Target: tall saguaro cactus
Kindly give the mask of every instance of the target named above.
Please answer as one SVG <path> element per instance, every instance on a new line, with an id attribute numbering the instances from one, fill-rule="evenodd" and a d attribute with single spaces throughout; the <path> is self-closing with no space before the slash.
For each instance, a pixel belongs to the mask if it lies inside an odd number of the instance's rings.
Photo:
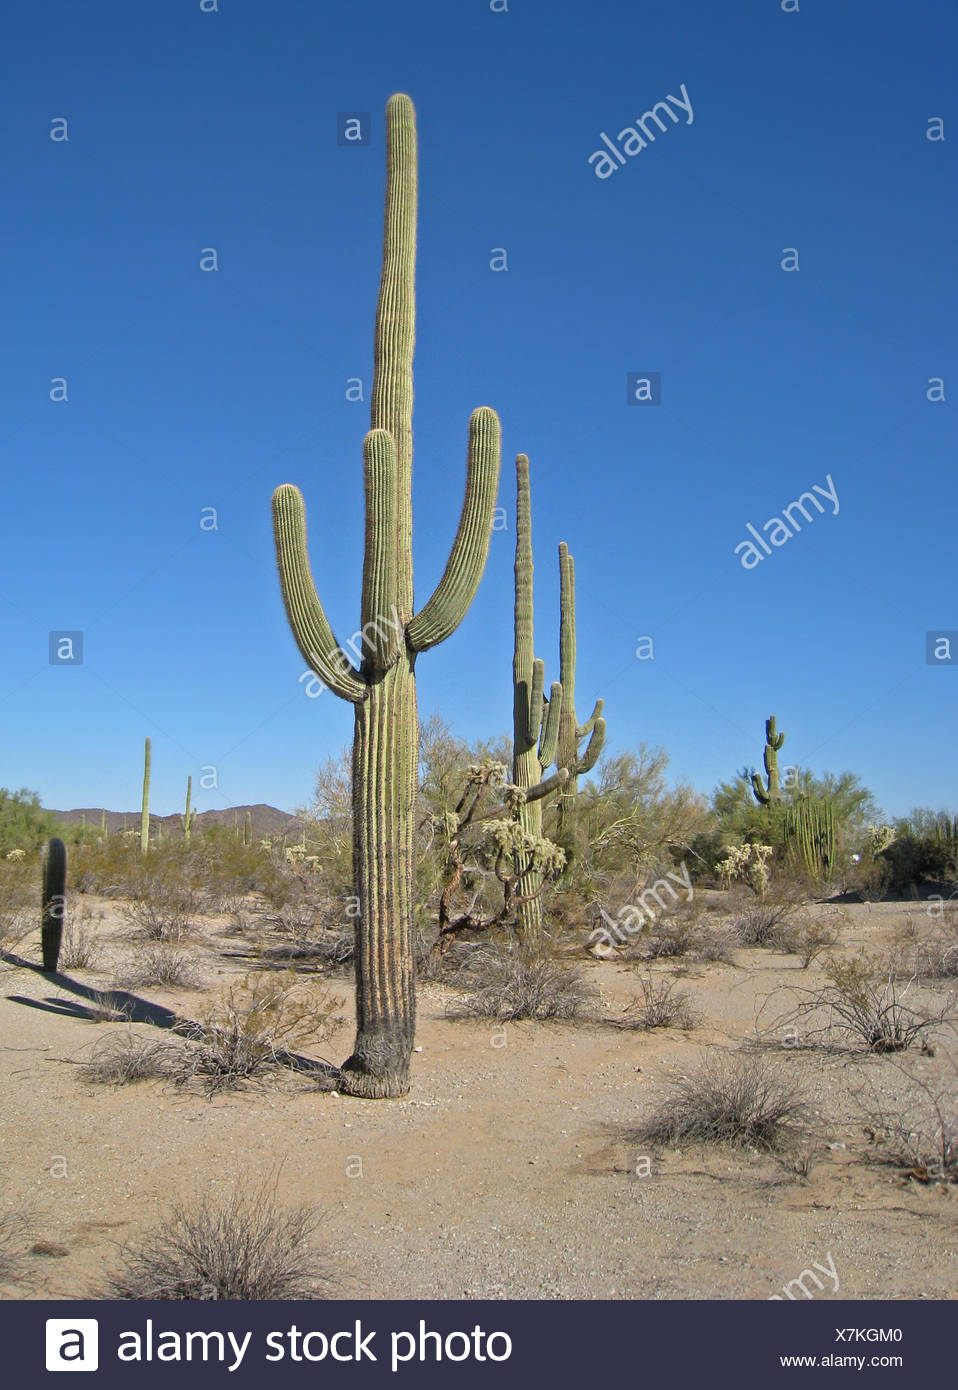
<path id="1" fill-rule="evenodd" d="M 140 844 L 142 853 L 147 854 L 149 847 L 149 839 L 150 817 L 149 808 L 151 761 L 151 739 L 146 736 L 144 754 L 144 769 L 141 814 Z"/>
<path id="2" fill-rule="evenodd" d="M 562 701 L 556 762 L 559 769 L 568 769 L 569 777 L 559 797 L 558 812 L 558 832 L 561 836 L 564 824 L 574 813 L 579 775 L 587 773 L 595 765 L 604 744 L 607 723 L 602 716 L 604 705 L 603 699 L 597 700 L 589 718 L 582 726 L 578 725 L 575 707 L 576 652 L 575 578 L 574 560 L 564 541 L 559 546 L 560 592 L 560 678 Z M 589 742 L 584 752 L 580 753 L 579 745 L 588 736 Z"/>
<path id="3" fill-rule="evenodd" d="M 417 196 L 417 142 L 414 106 L 405 94 L 391 96 L 386 107 L 387 172 L 383 263 L 375 326 L 375 359 L 370 430 L 364 441 L 365 535 L 361 615 L 362 657 L 357 668 L 336 642 L 315 587 L 308 559 L 304 500 L 298 489 L 285 483 L 273 495 L 273 520 L 279 571 L 287 617 L 301 653 L 322 683 L 354 707 L 353 784 L 353 856 L 355 891 L 359 901 L 356 950 L 357 1032 L 353 1053 L 343 1065 L 339 1085 L 343 1091 L 370 1098 L 406 1094 L 415 1022 L 412 922 L 413 843 L 418 751 L 418 723 L 414 669 L 418 654 L 451 636 L 466 614 L 480 582 L 488 553 L 499 473 L 500 427 L 496 413 L 483 406 L 470 419 L 465 497 L 456 536 L 441 580 L 426 604 L 416 612 L 413 597 L 411 474 Z"/>
<path id="4" fill-rule="evenodd" d="M 764 754 L 764 762 L 767 778 L 767 787 L 763 782 L 760 773 L 752 773 L 753 793 L 760 804 L 767 805 L 771 802 L 781 801 L 782 797 L 779 780 L 777 753 L 784 744 L 785 734 L 777 732 L 776 717 L 773 713 L 766 722 L 766 744 Z"/>
<path id="5" fill-rule="evenodd" d="M 561 682 L 553 682 L 548 700 L 544 695 L 545 665 L 534 653 L 533 557 L 531 537 L 531 506 L 528 456 L 521 454 L 516 459 L 517 486 L 513 681 L 514 697 L 513 783 L 520 789 L 516 815 L 528 847 L 516 850 L 518 877 L 518 924 L 520 938 L 526 948 L 534 948 L 542 932 L 541 894 L 542 872 L 535 846 L 542 840 L 542 798 L 569 782 L 568 769 L 558 769 L 550 777 L 543 776 L 556 758 L 564 696 Z"/>
<path id="6" fill-rule="evenodd" d="M 185 843 L 191 842 L 191 833 L 196 818 L 196 814 L 195 810 L 191 810 L 191 800 L 192 780 L 191 776 L 188 776 L 185 811 L 182 821 Z"/>

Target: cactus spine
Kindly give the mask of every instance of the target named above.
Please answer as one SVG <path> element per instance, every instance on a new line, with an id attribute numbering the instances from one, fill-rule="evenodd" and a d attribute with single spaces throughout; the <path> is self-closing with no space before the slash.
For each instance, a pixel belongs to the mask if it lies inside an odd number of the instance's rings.
<path id="1" fill-rule="evenodd" d="M 582 726 L 578 725 L 575 707 L 576 650 L 575 579 L 574 559 L 563 541 L 559 546 L 560 592 L 560 682 L 562 694 L 556 767 L 569 770 L 569 778 L 559 797 L 558 810 L 558 835 L 562 835 L 564 825 L 574 814 L 579 775 L 589 772 L 597 761 L 605 740 L 606 722 L 602 716 L 604 701 L 598 699 L 589 718 Z M 584 752 L 580 754 L 579 745 L 588 736 L 589 742 Z"/>
<path id="2" fill-rule="evenodd" d="M 786 848 L 794 858 L 800 858 L 808 870 L 822 880 L 826 878 L 835 861 L 834 817 L 831 799 L 826 798 L 803 798 L 793 806 L 786 809 L 783 824 Z"/>
<path id="3" fill-rule="evenodd" d="M 142 797 L 140 843 L 141 851 L 144 855 L 148 852 L 150 821 L 149 804 L 151 761 L 151 741 L 148 736 L 145 740 L 143 786 Z"/>
<path id="4" fill-rule="evenodd" d="M 56 974 L 61 946 L 65 905 L 65 888 L 67 859 L 65 843 L 60 839 L 55 837 L 48 840 L 43 857 L 41 903 L 41 947 L 43 972 Z"/>
<path id="5" fill-rule="evenodd" d="M 195 822 L 196 814 L 195 810 L 191 810 L 191 799 L 192 777 L 188 776 L 185 811 L 182 821 L 185 842 L 190 843 L 192 829 Z"/>
<path id="6" fill-rule="evenodd" d="M 557 754 L 563 698 L 561 682 L 553 682 L 548 700 L 544 695 L 545 665 L 534 653 L 533 556 L 531 534 L 529 458 L 521 453 L 516 460 L 517 485 L 513 678 L 514 704 L 513 783 L 521 790 L 516 814 L 522 833 L 531 844 L 542 840 L 542 798 L 569 781 L 568 769 L 558 769 L 549 778 L 544 776 Z M 516 850 L 519 937 L 525 948 L 534 951 L 541 937 L 542 921 L 541 899 L 542 873 L 534 849 Z"/>
<path id="7" fill-rule="evenodd" d="M 773 713 L 766 722 L 766 744 L 764 754 L 764 764 L 767 776 L 767 787 L 763 782 L 760 773 L 752 773 L 752 788 L 756 799 L 760 804 L 768 806 L 770 802 L 779 802 L 782 798 L 779 780 L 777 753 L 783 745 L 785 738 L 784 732 L 778 734 L 776 724 L 776 717 Z"/>
<path id="8" fill-rule="evenodd" d="M 450 637 L 466 614 L 480 581 L 488 554 L 499 469 L 500 431 L 498 417 L 488 407 L 476 410 L 470 420 L 466 488 L 459 526 L 443 576 L 426 605 L 416 613 L 413 598 L 411 477 L 417 178 L 415 110 L 409 96 L 395 94 L 386 107 L 387 178 L 382 271 L 375 327 L 375 358 L 370 430 L 364 441 L 365 533 L 361 619 L 362 657 L 356 668 L 335 640 L 312 579 L 308 557 L 304 501 L 297 487 L 279 486 L 273 500 L 275 542 L 286 614 L 302 655 L 323 684 L 354 706 L 353 784 L 354 882 L 359 904 L 356 951 L 357 1031 L 353 1053 L 343 1065 L 339 1085 L 347 1093 L 374 1098 L 406 1094 L 415 1020 L 412 902 L 413 841 L 418 755 L 418 724 L 414 667 L 418 653 Z"/>

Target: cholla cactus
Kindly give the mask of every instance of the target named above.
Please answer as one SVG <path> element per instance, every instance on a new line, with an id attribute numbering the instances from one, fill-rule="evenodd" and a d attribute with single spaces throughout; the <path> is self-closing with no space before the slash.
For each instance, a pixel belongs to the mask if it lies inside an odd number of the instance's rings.
<path id="1" fill-rule="evenodd" d="M 406 1094 L 415 1023 L 413 927 L 413 847 L 418 764 L 418 721 L 414 670 L 418 654 L 450 637 L 462 621 L 478 588 L 488 554 L 499 473 L 500 429 L 497 414 L 484 406 L 470 420 L 465 499 L 455 540 L 442 578 L 428 602 L 416 612 L 413 595 L 411 474 L 417 194 L 417 142 L 414 106 L 407 95 L 391 96 L 386 111 L 387 180 L 382 272 L 375 328 L 375 361 L 370 430 L 364 441 L 366 519 L 361 618 L 362 653 L 358 669 L 336 641 L 312 579 L 307 550 L 305 508 L 300 490 L 287 484 L 277 489 L 273 501 L 275 542 L 286 613 L 301 653 L 327 689 L 354 706 L 353 833 L 354 890 L 359 902 L 356 950 L 357 1033 L 353 1051 L 341 1070 L 339 1089 L 366 1098 Z"/>
<path id="2" fill-rule="evenodd" d="M 7 860 L 17 862 L 22 861 L 25 857 L 25 851 L 21 848 L 15 848 L 10 851 L 5 856 Z"/>
<path id="3" fill-rule="evenodd" d="M 729 847 L 726 858 L 722 861 L 716 864 L 716 871 L 727 889 L 733 880 L 743 880 L 757 896 L 764 897 L 767 892 L 770 876 L 768 862 L 774 851 L 772 846 L 756 844 L 743 844 Z"/>
<path id="4" fill-rule="evenodd" d="M 866 852 L 873 857 L 876 857 L 890 845 L 896 837 L 894 828 L 887 824 L 868 826 L 866 830 Z"/>

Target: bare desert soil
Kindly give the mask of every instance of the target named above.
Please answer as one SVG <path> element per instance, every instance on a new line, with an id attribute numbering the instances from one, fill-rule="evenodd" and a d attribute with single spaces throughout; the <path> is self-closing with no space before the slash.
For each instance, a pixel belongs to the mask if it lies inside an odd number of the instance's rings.
<path id="1" fill-rule="evenodd" d="M 117 1248 L 166 1215 L 172 1202 L 276 1180 L 282 1201 L 315 1203 L 322 1214 L 320 1231 L 339 1298 L 768 1299 L 815 1261 L 837 1270 L 838 1291 L 827 1278 L 820 1299 L 951 1299 L 958 1293 L 958 1188 L 904 1178 L 870 1142 L 864 1110 L 873 1091 L 903 1110 L 915 1099 L 914 1088 L 893 1060 L 844 1053 L 779 1048 L 780 1064 L 806 1082 L 817 1116 L 798 1160 L 724 1148 L 642 1150 L 630 1133 L 650 1113 L 672 1069 L 692 1066 L 706 1048 L 738 1048 L 754 1031 L 757 1013 L 774 1016 L 792 988 L 821 981 L 820 969 L 768 950 L 738 950 L 735 964 L 657 962 L 653 974 L 680 977 L 705 1021 L 692 1031 L 621 1032 L 600 1024 L 457 1022 L 445 1017 L 448 989 L 423 985 L 412 1092 L 402 1101 L 367 1102 L 343 1097 L 294 1074 L 212 1097 L 156 1080 L 119 1087 L 90 1085 L 78 1066 L 107 1032 L 128 1026 L 91 1020 L 89 992 L 109 986 L 126 946 L 117 902 L 89 899 L 105 949 L 96 969 L 68 971 L 55 982 L 8 959 L 0 965 L 0 1084 L 4 1098 L 0 1154 L 0 1207 L 27 1212 L 30 1244 L 53 1253 L 30 1254 L 19 1278 L 1 1289 L 7 1299 L 88 1297 L 117 1258 Z M 205 1000 L 250 970 L 249 943 L 223 918 L 206 918 L 192 943 L 208 982 L 206 993 L 144 988 L 139 996 L 185 1017 L 195 1016 Z M 881 945 L 910 914 L 898 904 L 816 907 L 841 924 L 842 949 Z M 624 963 L 580 957 L 611 1018 L 637 993 L 637 977 Z M 909 1053 L 912 1074 L 945 1085 L 957 1044 L 946 1033 L 930 1054 Z M 340 1062 L 351 1050 L 351 983 L 336 977 L 329 987 L 344 999 L 342 1024 L 314 1055 Z M 38 942 L 32 936 L 15 947 L 15 958 L 38 960 Z M 157 1034 L 151 1023 L 132 1023 L 134 1032 Z"/>

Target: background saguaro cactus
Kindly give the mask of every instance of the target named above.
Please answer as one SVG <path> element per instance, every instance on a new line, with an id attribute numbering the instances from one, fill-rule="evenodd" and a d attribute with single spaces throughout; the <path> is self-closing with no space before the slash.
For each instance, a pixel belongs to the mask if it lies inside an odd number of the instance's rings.
<path id="1" fill-rule="evenodd" d="M 151 741 L 148 736 L 145 740 L 143 786 L 142 797 L 140 843 L 142 853 L 147 854 L 149 846 L 149 839 L 150 817 L 149 809 L 151 758 Z"/>
<path id="2" fill-rule="evenodd" d="M 576 653 L 575 574 L 574 560 L 564 541 L 559 546 L 560 590 L 560 682 L 562 694 L 556 762 L 558 768 L 568 770 L 569 777 L 559 796 L 557 832 L 561 839 L 574 813 L 579 775 L 587 773 L 595 765 L 604 744 L 607 723 L 602 716 L 604 701 L 598 699 L 589 718 L 582 726 L 578 725 L 575 706 Z M 590 739 L 585 751 L 580 754 L 579 745 L 586 736 Z"/>
<path id="3" fill-rule="evenodd" d="M 544 695 L 545 665 L 534 653 L 533 555 L 531 537 L 531 506 L 528 456 L 521 454 L 516 459 L 517 491 L 516 526 L 513 687 L 514 695 L 513 782 L 518 789 L 515 814 L 525 842 L 516 846 L 518 925 L 520 938 L 527 949 L 534 949 L 542 930 L 541 887 L 542 798 L 569 782 L 569 769 L 557 769 L 550 777 L 543 776 L 556 758 L 564 693 L 560 682 L 553 682 L 548 700 Z"/>
<path id="4" fill-rule="evenodd" d="M 55 836 L 48 841 L 43 856 L 41 906 L 41 939 L 42 967 L 45 973 L 56 973 L 58 965 L 64 922 L 67 857 L 65 843 Z"/>
<path id="5" fill-rule="evenodd" d="M 375 360 L 370 429 L 364 442 L 366 528 L 361 611 L 362 658 L 357 669 L 337 644 L 314 585 L 308 559 L 304 501 L 297 487 L 282 484 L 273 495 L 273 518 L 278 564 L 287 616 L 301 653 L 324 685 L 354 706 L 353 785 L 353 850 L 355 891 L 359 901 L 356 950 L 357 1032 L 353 1053 L 343 1066 L 339 1084 L 346 1092 L 367 1097 L 397 1096 L 406 1093 L 415 1022 L 414 969 L 411 920 L 414 818 L 417 786 L 418 724 L 414 667 L 418 653 L 444 640 L 459 626 L 475 594 L 487 559 L 499 473 L 500 431 L 497 414 L 483 406 L 470 419 L 466 488 L 459 526 L 443 576 L 426 605 L 416 613 L 413 600 L 411 475 L 417 195 L 417 142 L 414 106 L 405 94 L 390 97 L 386 110 L 387 175 L 383 261 L 375 328 Z"/>
<path id="6" fill-rule="evenodd" d="M 191 839 L 191 832 L 196 816 L 195 810 L 191 810 L 191 797 L 192 777 L 188 776 L 185 811 L 182 821 L 185 842 L 189 843 Z"/>
<path id="7" fill-rule="evenodd" d="M 776 724 L 776 717 L 773 713 L 766 722 L 766 744 L 764 754 L 764 763 L 768 785 L 764 785 L 760 773 L 752 773 L 753 793 L 760 804 L 764 805 L 782 800 L 779 779 L 777 753 L 783 745 L 785 738 L 784 732 L 778 734 Z"/>
<path id="8" fill-rule="evenodd" d="M 253 842 L 252 825 L 252 818 L 251 811 L 247 809 L 244 820 L 243 843 L 246 848 L 251 847 Z"/>

